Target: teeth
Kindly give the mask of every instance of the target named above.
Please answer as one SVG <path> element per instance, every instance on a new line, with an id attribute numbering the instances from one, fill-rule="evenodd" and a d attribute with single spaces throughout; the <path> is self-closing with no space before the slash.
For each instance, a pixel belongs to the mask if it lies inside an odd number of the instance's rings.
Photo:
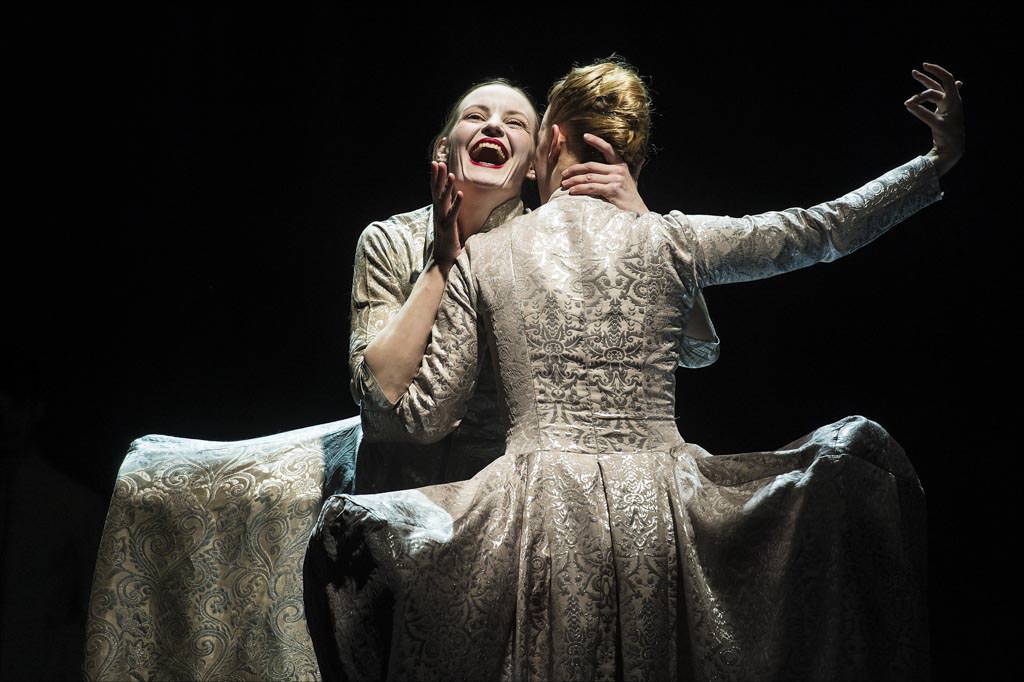
<path id="1" fill-rule="evenodd" d="M 507 159 L 507 155 L 504 149 L 500 145 L 490 142 L 481 142 L 476 147 L 475 151 L 486 148 L 496 151 L 501 159 L 503 164 Z"/>

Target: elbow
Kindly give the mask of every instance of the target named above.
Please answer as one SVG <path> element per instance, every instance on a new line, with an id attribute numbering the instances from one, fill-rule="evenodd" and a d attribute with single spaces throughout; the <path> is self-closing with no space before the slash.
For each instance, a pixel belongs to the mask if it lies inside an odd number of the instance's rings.
<path id="1" fill-rule="evenodd" d="M 349 386 L 351 395 L 356 405 L 360 405 L 373 391 L 374 382 L 372 373 L 368 369 L 365 358 L 365 349 L 361 349 L 359 353 L 354 353 L 350 356 L 349 363 L 350 381 Z"/>
<path id="2" fill-rule="evenodd" d="M 438 442 L 446 436 L 448 432 L 440 431 L 420 431 L 401 428 L 394 428 L 382 427 L 373 425 L 373 420 L 367 420 L 364 413 L 362 424 L 362 435 L 364 440 L 369 443 L 390 442 L 396 442 L 420 445 L 426 445 Z"/>
<path id="3" fill-rule="evenodd" d="M 452 424 L 431 418 L 429 414 L 408 410 L 408 405 L 403 401 L 388 408 L 363 401 L 361 408 L 361 417 L 363 437 L 367 442 L 401 442 L 425 445 L 440 441 L 454 429 L 458 422 Z"/>
<path id="4" fill-rule="evenodd" d="M 381 381 L 382 370 L 385 364 L 383 354 L 372 342 L 365 350 L 360 362 L 360 375 L 365 385 L 373 384 L 379 388 L 383 389 L 383 385 Z"/>
<path id="5" fill-rule="evenodd" d="M 365 383 L 360 380 L 357 369 L 354 368 L 350 370 L 350 377 L 349 387 L 350 395 L 353 401 L 357 406 L 361 403 L 366 392 L 366 388 Z"/>
<path id="6" fill-rule="evenodd" d="M 430 409 L 406 410 L 409 406 L 408 401 L 401 401 L 398 406 L 399 420 L 404 426 L 407 439 L 418 444 L 431 444 L 440 441 L 454 430 L 459 422 L 451 423 L 441 418 L 437 411 Z"/>
<path id="7" fill-rule="evenodd" d="M 402 372 L 394 358 L 389 356 L 385 350 L 371 343 L 367 348 L 362 361 L 363 369 L 362 375 L 366 378 L 365 384 L 373 383 L 389 404 L 394 405 L 408 388 L 413 377 L 407 376 Z"/>

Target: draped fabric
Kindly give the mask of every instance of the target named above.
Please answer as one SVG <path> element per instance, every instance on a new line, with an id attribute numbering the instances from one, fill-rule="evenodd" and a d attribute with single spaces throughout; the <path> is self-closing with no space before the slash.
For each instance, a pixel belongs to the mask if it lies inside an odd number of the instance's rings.
<path id="1" fill-rule="evenodd" d="M 841 419 L 775 450 L 715 456 L 682 439 L 675 426 L 676 370 L 684 347 L 683 331 L 702 287 L 766 278 L 849 254 L 941 196 L 932 162 L 920 157 L 837 199 L 813 207 L 738 217 L 623 212 L 600 200 L 556 192 L 548 204 L 496 230 L 471 238 L 453 269 L 420 371 L 404 395 L 392 404 L 369 375 L 362 398 L 363 420 L 426 442 L 445 437 L 468 408 L 483 363 L 494 365 L 507 451 L 469 480 L 378 494 L 333 496 L 326 502 L 310 542 L 306 570 L 311 630 L 325 680 L 610 680 L 905 679 L 928 675 L 923 585 L 923 492 L 903 448 L 878 424 L 860 416 Z"/>
<path id="2" fill-rule="evenodd" d="M 135 440 L 121 467 L 112 496 L 97 560 L 90 602 L 84 671 L 87 680 L 319 680 L 319 672 L 304 618 L 301 567 L 311 529 L 319 513 L 324 494 L 351 491 L 361 433 L 358 417 L 266 437 L 236 442 L 213 442 L 153 435 Z"/>

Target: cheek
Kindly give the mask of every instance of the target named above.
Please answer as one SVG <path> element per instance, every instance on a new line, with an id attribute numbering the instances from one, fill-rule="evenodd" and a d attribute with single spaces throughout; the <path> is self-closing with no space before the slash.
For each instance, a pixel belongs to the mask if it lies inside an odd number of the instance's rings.
<path id="1" fill-rule="evenodd" d="M 449 138 L 450 146 L 455 147 L 463 147 L 468 139 L 467 134 L 467 126 L 460 122 L 452 130 L 448 137 Z"/>

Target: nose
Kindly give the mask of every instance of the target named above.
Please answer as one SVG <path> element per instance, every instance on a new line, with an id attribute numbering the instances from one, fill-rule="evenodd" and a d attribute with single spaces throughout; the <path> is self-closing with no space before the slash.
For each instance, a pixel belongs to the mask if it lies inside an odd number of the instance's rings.
<path id="1" fill-rule="evenodd" d="M 483 131 L 484 135 L 491 137 L 501 137 L 505 135 L 505 129 L 502 120 L 496 116 L 491 116 L 487 121 Z"/>

